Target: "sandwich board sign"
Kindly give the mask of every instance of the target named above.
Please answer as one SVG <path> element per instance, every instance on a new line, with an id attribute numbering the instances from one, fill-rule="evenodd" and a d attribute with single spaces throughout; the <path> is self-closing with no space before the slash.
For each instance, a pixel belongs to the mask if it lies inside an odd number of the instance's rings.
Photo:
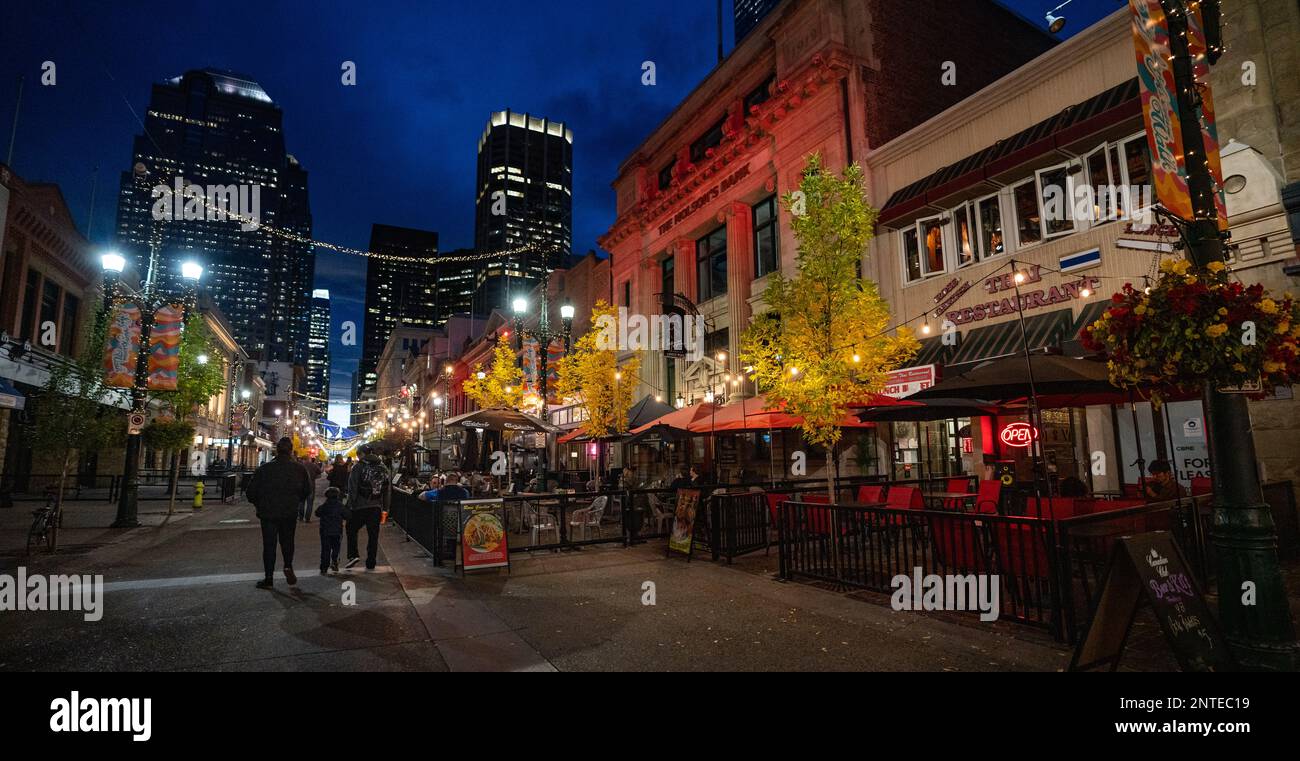
<path id="1" fill-rule="evenodd" d="M 460 503 L 460 523 L 462 554 L 462 572 L 501 567 L 509 567 L 509 551 L 503 500 L 499 498 L 491 499 L 465 500 Z"/>
<path id="2" fill-rule="evenodd" d="M 692 489 L 685 488 L 677 490 L 677 500 L 673 530 L 669 539 L 667 551 L 670 553 L 674 551 L 684 554 L 689 559 L 692 553 L 697 513 L 702 493 L 702 489 Z"/>
<path id="3" fill-rule="evenodd" d="M 1115 543 L 1094 616 L 1071 661 L 1070 671 L 1109 668 L 1112 672 L 1118 667 L 1135 615 L 1142 600 L 1149 602 L 1166 640 L 1183 671 L 1234 671 L 1238 668 L 1229 651 L 1224 637 L 1171 534 L 1165 530 L 1120 537 Z"/>

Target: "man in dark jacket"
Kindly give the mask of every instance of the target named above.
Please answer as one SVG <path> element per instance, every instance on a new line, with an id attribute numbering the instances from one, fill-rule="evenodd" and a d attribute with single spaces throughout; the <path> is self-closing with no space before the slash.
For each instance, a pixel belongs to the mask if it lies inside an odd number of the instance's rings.
<path id="1" fill-rule="evenodd" d="M 283 557 L 285 578 L 290 585 L 296 585 L 297 578 L 293 571 L 294 537 L 299 506 L 312 493 L 312 485 L 306 468 L 294 460 L 292 440 L 285 436 L 277 442 L 275 459 L 259 467 L 253 476 L 246 492 L 246 497 L 255 506 L 257 515 L 261 522 L 265 579 L 257 584 L 257 588 L 268 589 L 272 587 L 276 555 L 277 541 Z"/>
<path id="2" fill-rule="evenodd" d="M 382 511 L 386 510 L 389 503 L 391 484 L 390 472 L 370 445 L 362 445 L 360 449 L 362 457 L 359 463 L 353 467 L 349 476 L 347 505 L 351 514 L 347 521 L 347 567 L 351 568 L 359 562 L 358 541 L 359 529 L 364 526 L 367 531 L 367 549 L 366 566 L 368 570 L 375 568 Z"/>

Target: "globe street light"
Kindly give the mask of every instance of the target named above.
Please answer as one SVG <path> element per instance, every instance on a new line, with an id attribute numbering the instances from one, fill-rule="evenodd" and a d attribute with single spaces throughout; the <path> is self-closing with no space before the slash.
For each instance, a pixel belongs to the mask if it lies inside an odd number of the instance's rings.
<path id="1" fill-rule="evenodd" d="M 101 262 L 103 270 L 107 273 L 121 274 L 125 267 L 125 259 L 115 251 L 105 252 L 101 257 Z"/>

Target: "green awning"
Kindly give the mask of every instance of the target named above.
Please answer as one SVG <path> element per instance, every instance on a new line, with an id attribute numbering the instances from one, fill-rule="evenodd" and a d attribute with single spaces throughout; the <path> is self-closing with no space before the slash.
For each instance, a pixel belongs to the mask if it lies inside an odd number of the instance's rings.
<path id="1" fill-rule="evenodd" d="M 1015 319 L 988 326 L 960 331 L 956 345 L 944 345 L 941 336 L 923 340 L 921 351 L 911 365 L 938 364 L 949 366 L 987 360 L 1022 351 L 1026 338 L 1030 351 L 1049 346 L 1058 346 L 1063 342 L 1071 339 L 1078 333 L 1070 331 L 1076 322 L 1071 309 L 1061 309 L 1025 318 L 1025 333 L 1022 338 L 1020 319 Z"/>

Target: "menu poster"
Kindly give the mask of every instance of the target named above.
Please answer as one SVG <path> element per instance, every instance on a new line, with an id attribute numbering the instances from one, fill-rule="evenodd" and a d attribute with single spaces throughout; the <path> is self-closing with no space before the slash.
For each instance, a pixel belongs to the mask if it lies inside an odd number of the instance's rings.
<path id="1" fill-rule="evenodd" d="M 462 567 L 465 571 L 509 566 L 508 541 L 505 529 L 504 503 L 500 497 L 495 499 L 467 500 L 460 502 L 460 525 L 462 552 Z"/>
<path id="2" fill-rule="evenodd" d="M 699 504 L 702 493 L 702 489 L 678 489 L 674 523 L 672 533 L 669 539 L 668 548 L 669 552 L 674 551 L 690 556 L 693 548 L 694 527 Z"/>
<path id="3" fill-rule="evenodd" d="M 1163 530 L 1119 538 L 1116 542 L 1094 617 L 1071 662 L 1070 671 L 1085 670 L 1107 666 L 1113 671 L 1118 667 L 1138 605 L 1144 597 L 1150 604 L 1168 643 L 1183 671 L 1235 671 L 1237 667 L 1229 651 L 1225 640 L 1171 534 Z"/>

